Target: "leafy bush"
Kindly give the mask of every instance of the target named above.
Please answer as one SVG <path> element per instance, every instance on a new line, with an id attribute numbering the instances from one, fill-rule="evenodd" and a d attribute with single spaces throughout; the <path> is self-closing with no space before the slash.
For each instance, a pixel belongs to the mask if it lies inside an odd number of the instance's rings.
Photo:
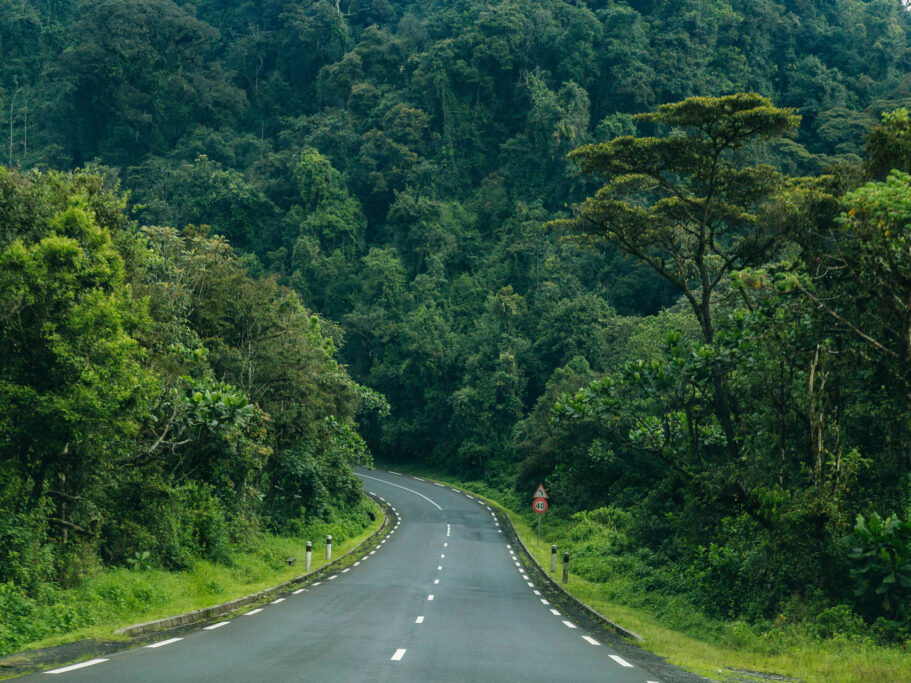
<path id="1" fill-rule="evenodd" d="M 853 565 L 850 573 L 855 582 L 855 595 L 862 610 L 871 615 L 905 623 L 905 630 L 911 617 L 911 521 L 903 521 L 894 514 L 884 520 L 875 512 L 867 519 L 858 514 L 853 535 L 853 545 L 850 555 Z"/>

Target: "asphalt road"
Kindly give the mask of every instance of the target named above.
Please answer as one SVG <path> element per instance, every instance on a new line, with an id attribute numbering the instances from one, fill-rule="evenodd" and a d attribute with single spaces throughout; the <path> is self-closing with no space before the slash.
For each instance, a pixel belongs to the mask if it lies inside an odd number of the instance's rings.
<path id="1" fill-rule="evenodd" d="M 392 534 L 376 547 L 365 550 L 354 567 L 258 609 L 174 638 L 165 633 L 159 642 L 113 654 L 81 668 L 61 667 L 55 675 L 66 681 L 118 682 L 215 681 L 587 681 L 638 683 L 663 680 L 597 639 L 553 606 L 524 570 L 489 507 L 463 493 L 411 477 L 379 471 L 361 471 L 366 487 L 392 505 L 401 518 Z M 28 678 L 46 679 L 48 671 Z"/>

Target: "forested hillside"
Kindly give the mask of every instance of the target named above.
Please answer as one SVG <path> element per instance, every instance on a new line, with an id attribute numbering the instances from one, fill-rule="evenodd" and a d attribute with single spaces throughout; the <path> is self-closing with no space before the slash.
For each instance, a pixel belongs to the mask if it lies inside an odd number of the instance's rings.
<path id="1" fill-rule="evenodd" d="M 636 575 L 649 590 L 684 595 L 709 615 L 757 620 L 826 618 L 889 639 L 907 639 L 911 612 L 911 271 L 908 233 L 911 220 L 911 15 L 900 0 L 514 0 L 501 2 L 377 0 L 0 0 L 0 225 L 0 455 L 2 459 L 0 579 L 28 589 L 43 580 L 78 580 L 83 547 L 106 563 L 124 563 L 138 548 L 154 544 L 158 564 L 180 567 L 185 543 L 149 527 L 144 511 L 155 504 L 194 520 L 167 519 L 217 557 L 218 527 L 258 523 L 282 530 L 355 490 L 346 463 L 370 456 L 431 466 L 524 492 L 545 481 L 557 512 L 576 517 L 589 576 Z"/>

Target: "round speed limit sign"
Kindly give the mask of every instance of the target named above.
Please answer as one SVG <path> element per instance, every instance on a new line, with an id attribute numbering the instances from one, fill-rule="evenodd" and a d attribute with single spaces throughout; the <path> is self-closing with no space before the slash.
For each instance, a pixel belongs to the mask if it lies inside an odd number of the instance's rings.
<path id="1" fill-rule="evenodd" d="M 543 498 L 536 498 L 533 502 L 533 508 L 536 513 L 542 513 L 546 510 L 548 505 L 546 500 Z"/>

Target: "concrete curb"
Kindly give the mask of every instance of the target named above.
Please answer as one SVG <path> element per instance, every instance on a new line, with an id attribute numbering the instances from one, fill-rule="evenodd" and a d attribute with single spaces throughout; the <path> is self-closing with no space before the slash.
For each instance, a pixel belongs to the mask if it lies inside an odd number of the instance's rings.
<path id="1" fill-rule="evenodd" d="M 357 546 L 328 564 L 282 583 L 246 596 L 223 603 L 191 611 L 187 613 L 123 627 L 115 630 L 115 634 L 123 634 L 133 637 L 154 631 L 163 630 L 203 621 L 230 613 L 238 609 L 277 595 L 306 583 L 325 574 L 329 574 L 350 555 L 361 552 L 362 548 L 371 544 L 387 534 L 390 527 L 390 514 L 397 516 L 385 502 L 365 492 L 363 493 L 380 506 L 384 516 L 383 523 L 379 529 Z"/>
<path id="2" fill-rule="evenodd" d="M 638 634 L 618 624 L 574 596 L 552 577 L 540 564 L 516 531 L 509 514 L 503 513 L 515 539 L 537 568 L 541 576 L 547 580 L 552 588 L 558 591 L 578 608 L 585 612 L 592 618 L 603 623 L 621 635 L 644 643 L 644 638 Z"/>

